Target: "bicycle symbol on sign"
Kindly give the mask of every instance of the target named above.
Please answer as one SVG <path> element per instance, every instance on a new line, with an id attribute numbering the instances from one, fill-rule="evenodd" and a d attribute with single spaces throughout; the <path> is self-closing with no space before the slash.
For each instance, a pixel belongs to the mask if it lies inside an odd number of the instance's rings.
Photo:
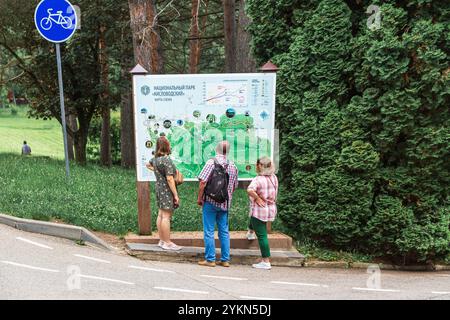
<path id="1" fill-rule="evenodd" d="M 71 29 L 72 27 L 72 21 L 70 17 L 68 16 L 63 16 L 62 13 L 64 11 L 57 11 L 57 13 L 56 14 L 52 14 L 53 9 L 51 8 L 47 10 L 47 11 L 49 15 L 41 20 L 40 23 L 42 29 L 46 30 L 46 31 L 51 29 L 53 24 L 53 22 L 61 26 L 65 29 Z"/>

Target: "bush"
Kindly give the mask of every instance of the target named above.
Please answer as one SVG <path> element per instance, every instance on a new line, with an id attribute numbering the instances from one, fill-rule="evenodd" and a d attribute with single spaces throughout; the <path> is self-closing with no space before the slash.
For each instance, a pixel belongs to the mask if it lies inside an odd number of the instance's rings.
<path id="1" fill-rule="evenodd" d="M 16 108 L 12 107 L 11 107 L 10 111 L 12 116 L 16 116 L 18 114 L 18 110 Z"/>
<path id="2" fill-rule="evenodd" d="M 280 216 L 293 235 L 300 239 L 309 239 L 328 247 L 389 257 L 405 263 L 444 258 L 450 253 L 449 210 L 450 152 L 450 90 L 448 62 L 450 26 L 444 22 L 448 18 L 443 1 L 428 2 L 424 5 L 416 1 L 390 2 L 380 5 L 382 14 L 381 29 L 369 30 L 366 25 L 368 16 L 365 12 L 371 1 L 354 2 L 350 9 L 345 2 L 335 0 L 309 1 L 283 0 L 268 9 L 266 1 L 248 0 L 248 12 L 253 20 L 250 30 L 253 37 L 254 52 L 260 62 L 271 58 L 280 69 L 277 82 L 277 119 L 281 140 L 280 172 L 283 191 L 280 196 L 279 206 Z"/>

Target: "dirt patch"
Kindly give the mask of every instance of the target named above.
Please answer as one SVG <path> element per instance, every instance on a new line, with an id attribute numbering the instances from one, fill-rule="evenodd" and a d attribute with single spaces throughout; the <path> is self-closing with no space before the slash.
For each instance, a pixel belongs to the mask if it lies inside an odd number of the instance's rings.
<path id="1" fill-rule="evenodd" d="M 90 231 L 92 232 L 98 237 L 107 243 L 114 248 L 118 250 L 122 253 L 126 254 L 125 249 L 126 244 L 125 239 L 117 236 L 116 235 L 103 232 L 95 231 Z"/>
<path id="2" fill-rule="evenodd" d="M 52 218 L 49 222 L 60 224 L 67 224 L 65 225 L 69 224 L 65 222 L 61 219 Z"/>

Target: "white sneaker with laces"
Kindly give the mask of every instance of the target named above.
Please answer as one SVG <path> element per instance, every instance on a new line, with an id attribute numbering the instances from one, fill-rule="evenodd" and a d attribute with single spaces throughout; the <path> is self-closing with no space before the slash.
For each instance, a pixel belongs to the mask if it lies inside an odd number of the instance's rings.
<path id="1" fill-rule="evenodd" d="M 160 240 L 158 244 L 158 246 L 162 248 L 165 243 L 164 241 Z"/>
<path id="2" fill-rule="evenodd" d="M 249 230 L 246 235 L 247 239 L 250 241 L 252 240 L 256 240 L 257 238 L 255 232 L 252 232 Z"/>
<path id="3" fill-rule="evenodd" d="M 182 249 L 183 248 L 179 246 L 174 243 L 169 243 L 171 244 L 163 243 L 165 244 L 161 247 L 165 250 L 176 251 L 178 251 Z"/>
<path id="4" fill-rule="evenodd" d="M 261 262 L 257 264 L 253 264 L 252 267 L 257 269 L 261 269 L 270 270 L 271 268 L 271 264 L 266 262 Z"/>

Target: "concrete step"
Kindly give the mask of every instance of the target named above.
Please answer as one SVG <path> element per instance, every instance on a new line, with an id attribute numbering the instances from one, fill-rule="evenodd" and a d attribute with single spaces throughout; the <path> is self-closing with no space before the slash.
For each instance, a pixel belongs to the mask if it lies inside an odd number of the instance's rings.
<path id="1" fill-rule="evenodd" d="M 143 260 L 147 260 L 171 262 L 187 262 L 196 263 L 199 261 L 204 259 L 204 247 L 183 247 L 182 250 L 176 252 L 164 250 L 154 244 L 130 243 L 132 242 L 126 244 L 126 250 L 128 254 Z M 290 250 L 271 250 L 271 264 L 274 266 L 301 267 L 304 265 L 305 257 L 294 248 L 290 248 Z M 252 265 L 260 256 L 260 251 L 252 249 L 230 249 L 231 260 L 231 264 L 239 264 Z M 216 248 L 216 255 L 218 261 L 220 258 L 220 249 Z"/>
<path id="2" fill-rule="evenodd" d="M 204 247 L 203 232 L 173 232 L 171 235 L 171 240 L 178 245 L 185 247 Z M 246 237 L 246 231 L 232 231 L 230 234 L 230 249 L 259 249 L 258 241 L 256 240 L 249 241 Z M 268 235 L 270 248 L 273 249 L 277 249 L 290 250 L 292 247 L 292 238 L 282 233 L 274 232 Z M 126 243 L 156 244 L 160 241 L 158 235 L 156 232 L 149 236 L 141 236 L 134 234 L 128 234 L 125 238 Z M 220 247 L 220 243 L 217 232 L 215 233 L 216 247 Z"/>

